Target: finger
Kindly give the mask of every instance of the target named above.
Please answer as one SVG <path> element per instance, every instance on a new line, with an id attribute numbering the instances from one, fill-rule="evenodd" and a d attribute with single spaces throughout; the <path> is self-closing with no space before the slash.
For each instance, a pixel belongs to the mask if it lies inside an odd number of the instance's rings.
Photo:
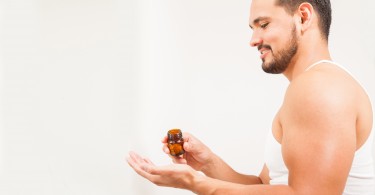
<path id="1" fill-rule="evenodd" d="M 143 158 L 134 152 L 130 152 L 130 157 L 133 161 L 139 165 L 142 165 L 140 164 L 146 163 L 154 166 L 154 164 L 151 160 L 147 158 Z"/>
<path id="2" fill-rule="evenodd" d="M 152 175 L 157 174 L 158 170 L 157 172 L 158 168 L 157 167 L 146 163 L 144 163 L 140 165 L 140 168 L 145 172 Z"/>
<path id="3" fill-rule="evenodd" d="M 128 164 L 138 173 L 138 171 L 140 168 L 138 163 L 131 157 L 127 157 L 126 159 Z"/>
<path id="4" fill-rule="evenodd" d="M 127 160 L 128 164 L 134 169 L 136 173 L 145 178 L 151 181 L 153 180 L 153 175 L 148 172 L 151 170 L 153 170 L 148 167 L 149 166 L 145 166 L 145 163 L 140 163 L 136 161 L 131 157 L 128 157 Z"/>
<path id="5" fill-rule="evenodd" d="M 149 164 L 153 166 L 155 166 L 155 165 L 149 158 L 145 158 L 144 161 Z"/>
<path id="6" fill-rule="evenodd" d="M 172 161 L 176 164 L 187 164 L 187 163 L 186 159 L 179 157 L 172 157 Z"/>
<path id="7" fill-rule="evenodd" d="M 196 145 L 198 141 L 197 140 L 194 136 L 189 133 L 184 133 L 184 142 L 183 147 L 185 151 L 189 152 L 193 152 L 194 150 L 194 145 Z"/>
<path id="8" fill-rule="evenodd" d="M 139 155 L 136 153 L 132 151 L 130 151 L 129 154 L 130 158 L 134 160 L 134 161 L 138 163 L 143 161 L 143 158 Z"/>
<path id="9" fill-rule="evenodd" d="M 157 175 L 159 176 L 166 175 L 171 172 L 173 172 L 173 170 L 177 167 L 174 165 L 159 166 L 155 166 L 148 164 L 142 164 L 141 167 L 141 169 L 148 173 L 152 175 Z"/>
<path id="10" fill-rule="evenodd" d="M 193 148 L 193 144 L 191 144 L 192 141 L 188 142 L 184 142 L 183 147 L 185 151 L 190 152 L 194 151 Z"/>
<path id="11" fill-rule="evenodd" d="M 183 136 L 183 138 L 185 142 L 188 141 L 193 137 L 190 133 L 186 132 L 182 132 Z"/>
<path id="12" fill-rule="evenodd" d="M 162 150 L 165 152 L 163 153 L 170 154 L 169 148 L 168 148 L 167 144 L 164 144 L 162 148 Z"/>
<path id="13" fill-rule="evenodd" d="M 161 141 L 163 143 L 167 143 L 168 139 L 168 137 L 166 136 L 164 136 Z"/>

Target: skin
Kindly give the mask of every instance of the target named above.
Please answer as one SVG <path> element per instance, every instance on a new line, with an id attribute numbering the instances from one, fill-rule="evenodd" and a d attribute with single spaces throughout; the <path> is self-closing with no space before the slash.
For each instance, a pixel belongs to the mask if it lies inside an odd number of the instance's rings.
<path id="1" fill-rule="evenodd" d="M 318 18 L 312 5 L 303 2 L 294 14 L 290 15 L 281 7 L 274 6 L 274 0 L 253 0 L 250 12 L 250 25 L 253 30 L 250 46 L 260 49 L 263 69 L 271 65 L 278 54 L 290 46 L 291 34 L 295 28 L 298 49 L 287 65 L 286 69 L 282 72 L 290 82 L 282 105 L 274 119 L 272 127 L 273 136 L 281 144 L 283 160 L 289 171 L 289 183 L 285 185 L 269 185 L 270 180 L 266 164 L 259 176 L 244 175 L 236 172 L 206 146 L 191 134 L 184 133 L 184 148 L 186 152 L 184 156 L 174 157 L 170 156 L 175 164 L 164 166 L 156 166 L 150 161 L 131 151 L 127 160 L 129 165 L 140 175 L 158 185 L 186 189 L 198 194 L 210 195 L 215 194 L 318 194 L 342 194 L 351 166 L 355 153 L 365 142 L 369 136 L 372 126 L 372 112 L 369 98 L 361 87 L 353 78 L 340 68 L 334 65 L 322 63 L 305 72 L 308 66 L 322 59 L 331 59 L 328 49 L 327 42 L 321 35 L 318 25 Z M 163 149 L 169 155 L 166 145 L 166 137 L 161 140 L 164 144 Z M 206 175 L 200 175 L 197 171 L 202 171 Z M 272 50 L 267 47 L 261 47 L 268 44 Z"/>

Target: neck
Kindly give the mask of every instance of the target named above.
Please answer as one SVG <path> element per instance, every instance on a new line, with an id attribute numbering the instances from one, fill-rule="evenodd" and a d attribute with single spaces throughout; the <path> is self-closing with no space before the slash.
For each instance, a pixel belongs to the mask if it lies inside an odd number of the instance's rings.
<path id="1" fill-rule="evenodd" d="M 304 72 L 306 68 L 312 64 L 321 60 L 331 60 L 330 54 L 329 52 L 327 43 L 324 41 L 320 41 L 322 42 L 314 42 L 317 44 L 309 44 L 304 47 L 299 47 L 297 52 L 293 58 L 287 69 L 283 73 L 287 78 L 290 82 L 299 75 Z M 310 43 L 315 43 L 312 41 L 310 41 Z"/>

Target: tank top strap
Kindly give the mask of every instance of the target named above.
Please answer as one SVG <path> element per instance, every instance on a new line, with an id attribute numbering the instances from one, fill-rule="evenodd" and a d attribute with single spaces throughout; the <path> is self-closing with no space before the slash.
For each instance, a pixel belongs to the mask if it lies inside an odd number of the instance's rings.
<path id="1" fill-rule="evenodd" d="M 330 60 L 321 60 L 319 61 L 315 63 L 314 63 L 306 68 L 305 71 L 308 71 L 309 70 L 317 65 L 321 64 L 322 63 L 327 63 L 335 65 L 339 67 L 351 76 L 363 89 L 368 96 L 369 93 L 368 92 L 361 82 L 346 68 L 339 64 Z M 373 136 L 375 136 L 374 134 Z M 375 118 L 375 115 L 374 116 Z"/>
<path id="2" fill-rule="evenodd" d="M 363 86 L 359 80 L 357 79 L 356 78 L 348 69 L 337 63 L 330 60 L 321 60 L 309 66 L 304 70 L 307 71 L 316 66 L 317 65 L 321 64 L 322 63 L 327 63 L 335 65 L 339 67 L 346 72 L 356 81 L 357 81 L 366 92 L 367 93 L 366 89 Z"/>
<path id="3" fill-rule="evenodd" d="M 330 60 L 321 60 L 319 61 L 314 63 L 309 66 L 304 70 L 307 71 L 319 64 L 324 63 L 328 63 L 336 65 L 342 68 L 343 68 L 343 67 L 336 63 Z"/>

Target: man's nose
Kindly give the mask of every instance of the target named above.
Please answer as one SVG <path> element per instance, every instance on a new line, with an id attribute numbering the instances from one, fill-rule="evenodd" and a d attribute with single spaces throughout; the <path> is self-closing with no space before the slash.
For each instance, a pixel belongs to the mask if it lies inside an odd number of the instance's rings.
<path id="1" fill-rule="evenodd" d="M 254 32 L 252 35 L 250 42 L 250 46 L 252 47 L 256 47 L 262 44 L 262 40 L 260 36 L 259 36 Z"/>

